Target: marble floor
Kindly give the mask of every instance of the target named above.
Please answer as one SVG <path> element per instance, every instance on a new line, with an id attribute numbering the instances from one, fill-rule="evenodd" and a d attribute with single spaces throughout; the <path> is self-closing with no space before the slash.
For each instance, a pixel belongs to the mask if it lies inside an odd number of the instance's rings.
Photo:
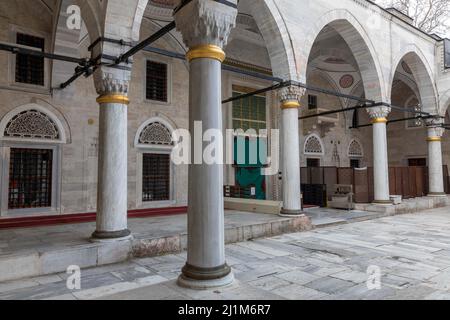
<path id="1" fill-rule="evenodd" d="M 367 221 L 324 227 L 313 231 L 284 235 L 276 237 L 229 245 L 226 249 L 228 262 L 233 268 L 236 280 L 232 286 L 220 290 L 196 291 L 176 287 L 176 279 L 185 261 L 186 253 L 133 260 L 124 263 L 81 270 L 81 290 L 69 290 L 66 284 L 68 275 L 64 273 L 29 279 L 0 283 L 0 299 L 188 299 L 380 299 L 450 299 L 450 207 L 417 213 L 387 217 Z M 368 283 L 375 287 L 368 289 Z"/>

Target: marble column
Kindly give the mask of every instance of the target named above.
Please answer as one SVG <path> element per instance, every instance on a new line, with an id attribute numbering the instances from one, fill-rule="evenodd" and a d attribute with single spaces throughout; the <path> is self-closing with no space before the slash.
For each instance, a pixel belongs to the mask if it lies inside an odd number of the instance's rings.
<path id="1" fill-rule="evenodd" d="M 97 100 L 100 107 L 99 121 L 98 162 L 97 213 L 97 221 L 96 230 L 92 236 L 93 240 L 115 240 L 130 237 L 130 232 L 127 228 L 127 124 L 128 87 L 130 72 L 106 67 L 96 69 L 94 79 L 99 96 Z"/>
<path id="2" fill-rule="evenodd" d="M 237 9 L 224 4 L 208 0 L 194 0 L 175 13 L 175 21 L 178 29 L 181 33 L 184 41 L 189 50 L 186 57 L 190 65 L 189 118 L 191 136 L 194 134 L 195 122 L 201 122 L 203 131 L 214 129 L 222 131 L 222 120 L 221 65 L 225 58 L 223 48 L 226 44 L 230 31 L 235 25 Z M 234 281 L 233 274 L 225 259 L 224 219 L 223 175 L 223 164 L 207 164 L 203 158 L 202 164 L 194 163 L 189 165 L 188 212 L 188 245 L 187 262 L 178 281 L 180 286 L 196 289 L 204 289 L 229 285 Z M 201 149 L 195 145 L 196 141 L 192 138 L 191 154 L 194 161 L 194 151 Z M 205 149 L 207 143 L 203 143 L 201 150 Z M 229 1 L 235 5 L 237 1 Z"/>
<path id="3" fill-rule="evenodd" d="M 373 164 L 374 186 L 374 203 L 379 204 L 393 204 L 390 200 L 389 181 L 388 151 L 387 140 L 387 117 L 391 110 L 391 108 L 382 106 L 384 107 L 373 107 L 368 109 L 369 116 L 373 125 Z"/>
<path id="4" fill-rule="evenodd" d="M 431 118 L 426 120 L 427 127 L 428 157 L 428 165 L 429 187 L 429 196 L 445 196 L 443 172 L 442 149 L 442 138 L 444 130 L 441 126 L 443 122 L 442 119 L 437 117 L 438 118 Z"/>
<path id="5" fill-rule="evenodd" d="M 286 216 L 294 215 L 298 215 L 302 213 L 301 198 L 300 167 L 299 122 L 299 116 L 300 98 L 305 94 L 305 89 L 295 86 L 289 86 L 280 90 L 279 94 L 281 102 L 282 138 L 282 183 L 283 205 L 280 215 Z"/>

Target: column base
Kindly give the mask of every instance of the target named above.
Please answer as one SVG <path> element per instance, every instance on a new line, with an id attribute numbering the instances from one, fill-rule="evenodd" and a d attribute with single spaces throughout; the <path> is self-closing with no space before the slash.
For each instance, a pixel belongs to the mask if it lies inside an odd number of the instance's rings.
<path id="1" fill-rule="evenodd" d="M 286 217 L 294 217 L 299 216 L 304 214 L 304 213 L 301 209 L 297 210 L 291 210 L 282 208 L 280 213 L 279 216 Z"/>
<path id="2" fill-rule="evenodd" d="M 182 273 L 178 279 L 177 284 L 182 287 L 192 289 L 198 290 L 202 290 L 223 287 L 228 286 L 232 284 L 234 280 L 234 276 L 232 272 L 230 267 L 226 264 L 218 267 L 212 268 L 202 268 L 193 266 L 187 263 L 183 269 L 182 268 Z"/>
<path id="3" fill-rule="evenodd" d="M 447 195 L 447 194 L 443 192 L 442 193 L 438 192 L 440 193 L 431 192 L 433 193 L 430 193 L 426 196 L 431 197 L 446 197 Z"/>
<path id="4" fill-rule="evenodd" d="M 97 242 L 112 241 L 122 240 L 126 240 L 131 238 L 131 231 L 127 229 L 124 230 L 108 232 L 110 231 L 96 231 L 92 234 L 91 239 L 91 241 Z"/>
<path id="5" fill-rule="evenodd" d="M 393 202 L 390 200 L 375 200 L 371 203 L 373 204 L 378 205 L 393 205 Z"/>

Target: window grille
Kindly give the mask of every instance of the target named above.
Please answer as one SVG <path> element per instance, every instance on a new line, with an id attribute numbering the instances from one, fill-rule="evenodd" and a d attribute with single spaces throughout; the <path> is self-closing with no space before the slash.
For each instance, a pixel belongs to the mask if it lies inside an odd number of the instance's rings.
<path id="1" fill-rule="evenodd" d="M 16 60 L 15 81 L 19 83 L 33 84 L 34 85 L 44 86 L 44 58 L 40 57 L 22 54 L 16 54 Z M 17 44 L 39 49 L 44 53 L 45 45 L 45 40 L 42 38 L 20 33 L 17 33 L 17 38 L 16 40 Z"/>
<path id="2" fill-rule="evenodd" d="M 308 108 L 309 110 L 313 110 L 317 109 L 318 105 L 318 100 L 317 96 L 313 95 L 308 95 Z"/>
<path id="3" fill-rule="evenodd" d="M 233 116 L 232 114 L 233 128 L 234 130 L 241 129 L 245 131 L 252 129 L 257 133 L 261 130 L 267 129 L 266 108 L 266 100 L 265 96 L 254 95 L 256 96 L 253 96 L 238 100 L 233 101 Z M 255 90 L 252 89 L 234 87 L 233 90 L 233 97 L 241 95 Z"/>
<path id="4" fill-rule="evenodd" d="M 151 61 L 147 61 L 146 72 L 146 99 L 158 101 L 163 102 L 168 102 L 168 68 L 167 64 Z"/>
<path id="5" fill-rule="evenodd" d="M 315 135 L 311 136 L 306 140 L 305 147 L 305 153 L 312 154 L 323 154 L 323 152 L 322 145 L 320 141 Z"/>
<path id="6" fill-rule="evenodd" d="M 147 126 L 142 131 L 139 138 L 139 143 L 143 144 L 152 145 L 160 145 L 169 146 L 173 145 L 172 135 L 170 131 L 166 126 L 159 122 L 153 122 Z"/>
<path id="7" fill-rule="evenodd" d="M 349 150 L 349 156 L 352 157 L 361 157 L 363 156 L 363 152 L 362 147 L 358 141 L 354 140 L 350 143 Z"/>
<path id="8" fill-rule="evenodd" d="M 143 202 L 158 201 L 165 201 L 170 200 L 170 154 L 143 154 L 143 185 L 142 190 L 143 198 Z"/>
<path id="9" fill-rule="evenodd" d="M 56 124 L 45 114 L 37 110 L 31 109 L 22 112 L 14 116 L 7 125 L 3 134 L 6 137 L 11 137 L 23 139 L 30 139 L 57 140 L 61 138 Z"/>
<path id="10" fill-rule="evenodd" d="M 11 148 L 10 155 L 9 188 L 8 205 L 9 209 L 42 208 L 51 206 L 52 180 L 52 170 L 53 150 L 47 149 L 33 149 Z"/>

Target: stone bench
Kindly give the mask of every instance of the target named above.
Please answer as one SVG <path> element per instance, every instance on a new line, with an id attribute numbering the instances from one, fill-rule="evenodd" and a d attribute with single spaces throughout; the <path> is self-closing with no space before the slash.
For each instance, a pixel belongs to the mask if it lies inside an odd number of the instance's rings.
<path id="1" fill-rule="evenodd" d="M 260 213 L 273 214 L 279 214 L 281 210 L 282 206 L 282 202 L 278 201 L 260 200 L 251 199 L 227 198 L 224 199 L 225 205 L 225 210 L 232 210 L 239 211 Z"/>

